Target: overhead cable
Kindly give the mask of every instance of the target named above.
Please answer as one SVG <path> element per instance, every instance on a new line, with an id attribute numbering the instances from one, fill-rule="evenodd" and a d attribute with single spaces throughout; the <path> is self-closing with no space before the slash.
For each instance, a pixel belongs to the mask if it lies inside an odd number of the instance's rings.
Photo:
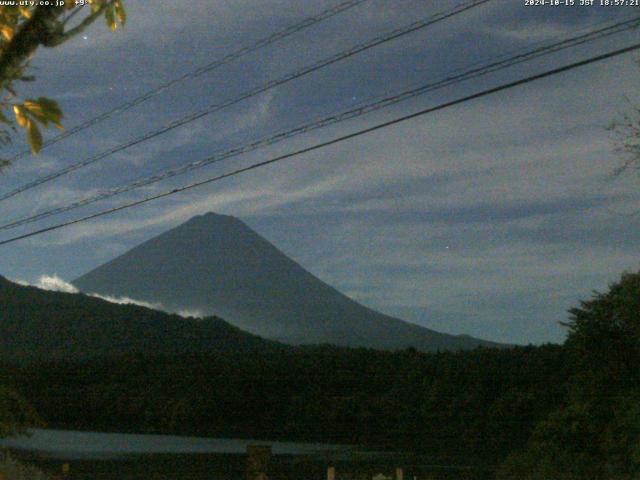
<path id="1" fill-rule="evenodd" d="M 260 162 L 223 174 L 157 194 L 129 203 L 105 210 L 84 217 L 54 225 L 0 241 L 1 246 L 84 222 L 179 193 L 241 174 L 333 145 L 416 118 L 480 98 L 569 71 L 574 69 L 615 57 L 640 49 L 640 42 L 630 46 L 599 55 L 517 80 L 507 83 L 428 108 L 345 135 Z"/>
<path id="2" fill-rule="evenodd" d="M 640 27 L 640 17 L 604 27 L 548 45 L 543 46 L 454 75 L 450 75 L 438 81 L 428 83 L 412 89 L 351 108 L 345 111 L 327 116 L 288 130 L 238 146 L 212 156 L 136 180 L 128 184 L 110 189 L 63 206 L 58 207 L 0 225 L 0 230 L 4 230 L 14 228 L 98 202 L 146 186 L 231 158 L 278 143 L 287 139 L 321 128 L 355 118 L 460 82 L 472 79 L 569 48 L 597 40 L 635 28 Z"/>
<path id="3" fill-rule="evenodd" d="M 45 141 L 42 148 L 46 148 L 118 114 L 122 113 L 154 97 L 178 84 L 188 80 L 193 79 L 231 63 L 248 54 L 266 47 L 294 34 L 359 5 L 369 0 L 348 0 L 321 12 L 316 15 L 305 18 L 300 22 L 289 26 L 282 30 L 265 37 L 250 45 L 243 47 L 228 54 L 221 58 L 159 85 L 135 98 L 121 104 L 63 132 Z M 7 159 L 12 162 L 31 153 L 31 149 L 27 149 Z M 80 8 L 73 11 L 78 12 Z"/>
<path id="4" fill-rule="evenodd" d="M 242 93 L 219 104 L 214 104 L 176 120 L 161 128 L 150 132 L 128 142 L 119 145 L 24 184 L 4 194 L 0 194 L 0 201 L 6 200 L 14 196 L 94 163 L 107 157 L 164 134 L 168 132 L 243 101 L 277 87 L 370 49 L 412 33 L 486 3 L 492 0 L 475 0 L 457 6 L 452 9 L 433 15 L 377 37 L 334 55 L 314 63 L 294 72 Z"/>

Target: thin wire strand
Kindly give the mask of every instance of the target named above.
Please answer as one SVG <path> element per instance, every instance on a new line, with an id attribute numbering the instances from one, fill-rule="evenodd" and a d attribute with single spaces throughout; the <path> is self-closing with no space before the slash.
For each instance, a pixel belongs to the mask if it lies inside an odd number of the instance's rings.
<path id="1" fill-rule="evenodd" d="M 499 92 L 572 70 L 577 68 L 622 55 L 640 49 L 640 42 L 630 46 L 593 57 L 511 82 L 432 107 L 388 121 L 342 136 L 260 162 L 220 175 L 213 177 L 165 192 L 77 219 L 69 221 L 0 241 L 0 246 L 73 225 L 84 222 L 166 197 L 253 170 L 333 145 L 438 111 Z"/>
<path id="2" fill-rule="evenodd" d="M 114 147 L 45 176 L 36 179 L 0 196 L 0 201 L 6 200 L 14 196 L 84 167 L 117 153 L 157 137 L 177 128 L 185 125 L 239 103 L 245 100 L 292 81 L 365 51 L 425 28 L 493 0 L 475 0 L 457 6 L 450 10 L 433 15 L 382 35 L 303 68 L 234 97 L 220 104 L 215 104 L 176 120 L 162 128 L 150 132 L 126 143 Z"/>
<path id="3" fill-rule="evenodd" d="M 367 114 L 445 87 L 492 73 L 500 70 L 566 49 L 605 38 L 640 26 L 640 16 L 635 18 L 541 47 L 504 59 L 475 68 L 456 75 L 451 75 L 441 80 L 422 85 L 407 91 L 380 99 L 374 102 L 362 103 L 358 106 L 342 112 L 325 117 L 277 134 L 251 142 L 185 165 L 164 171 L 77 201 L 70 204 L 47 210 L 31 216 L 12 221 L 0 226 L 0 231 L 14 228 L 98 202 L 170 178 L 262 148 L 273 145 L 290 138 Z"/>
<path id="4" fill-rule="evenodd" d="M 180 83 L 195 78 L 224 66 L 250 53 L 257 51 L 305 29 L 357 6 L 369 0 L 348 0 L 321 12 L 317 15 L 306 18 L 300 22 L 289 26 L 282 30 L 261 39 L 255 43 L 241 48 L 221 58 L 187 73 L 161 84 L 137 97 L 69 129 L 44 142 L 42 149 L 46 148 L 58 142 L 99 123 L 113 116 L 124 112 L 136 106 L 141 104 Z M 32 153 L 29 148 L 9 158 L 10 163 Z M 81 8 L 77 8 L 71 15 L 75 15 Z"/>

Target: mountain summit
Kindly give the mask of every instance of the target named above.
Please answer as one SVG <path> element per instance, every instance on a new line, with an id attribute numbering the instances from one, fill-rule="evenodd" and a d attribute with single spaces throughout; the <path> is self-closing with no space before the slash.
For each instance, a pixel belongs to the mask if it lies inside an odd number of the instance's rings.
<path id="1" fill-rule="evenodd" d="M 331 343 L 336 345 L 394 349 L 413 347 L 422 350 L 459 349 L 492 344 L 472 337 L 443 334 L 381 314 L 354 301 L 314 276 L 284 254 L 241 221 L 231 216 L 210 213 L 193 218 L 179 226 L 143 243 L 117 258 L 76 279 L 73 283 L 83 292 L 129 297 L 160 304 L 170 312 L 188 311 L 218 316 L 243 329 L 261 336 L 293 344 Z"/>

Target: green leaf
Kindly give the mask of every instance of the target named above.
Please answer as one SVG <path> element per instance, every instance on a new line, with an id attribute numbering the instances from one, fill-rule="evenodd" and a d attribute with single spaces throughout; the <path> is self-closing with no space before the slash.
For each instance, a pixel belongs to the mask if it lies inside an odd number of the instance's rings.
<path id="1" fill-rule="evenodd" d="M 29 121 L 27 128 L 29 144 L 33 153 L 36 154 L 41 150 L 43 142 L 42 136 L 37 126 L 33 121 Z"/>
<path id="2" fill-rule="evenodd" d="M 126 21 L 126 15 L 127 17 L 126 11 L 122 2 L 122 0 L 115 0 L 114 4 L 116 17 L 118 17 L 117 18 L 123 27 L 124 26 Z"/>
<path id="3" fill-rule="evenodd" d="M 48 119 L 41 105 L 36 101 L 30 100 L 26 100 L 23 104 L 24 108 L 32 116 L 37 120 L 47 126 L 48 122 Z"/>
<path id="4" fill-rule="evenodd" d="M 108 27 L 114 32 L 117 28 L 117 24 L 115 18 L 115 10 L 113 5 L 111 5 L 106 8 L 105 15 L 106 22 Z"/>
<path id="5" fill-rule="evenodd" d="M 0 33 L 5 40 L 10 41 L 13 37 L 15 32 L 13 28 L 11 26 L 7 25 L 0 25 Z"/>
<path id="6" fill-rule="evenodd" d="M 14 113 L 16 117 L 16 120 L 19 126 L 26 129 L 29 121 L 26 115 L 26 113 L 23 107 L 19 105 L 14 105 L 13 107 Z"/>
<path id="7" fill-rule="evenodd" d="M 32 11 L 27 7 L 20 7 L 19 10 L 20 13 L 24 18 L 29 19 L 32 17 Z"/>
<path id="8" fill-rule="evenodd" d="M 105 0 L 95 0 L 90 3 L 91 7 L 91 12 L 94 13 L 100 10 L 104 4 L 105 2 Z"/>
<path id="9" fill-rule="evenodd" d="M 63 113 L 57 102 L 46 97 L 40 97 L 36 100 L 42 107 L 44 111 L 48 114 L 49 118 L 51 119 L 55 118 L 60 119 L 63 117 Z"/>
<path id="10" fill-rule="evenodd" d="M 49 122 L 53 123 L 57 128 L 62 130 L 63 128 L 60 122 L 63 115 L 61 110 L 57 103 L 54 101 L 45 97 L 40 97 L 36 100 L 30 99 L 25 100 L 24 105 L 25 108 L 32 117 L 47 127 Z"/>

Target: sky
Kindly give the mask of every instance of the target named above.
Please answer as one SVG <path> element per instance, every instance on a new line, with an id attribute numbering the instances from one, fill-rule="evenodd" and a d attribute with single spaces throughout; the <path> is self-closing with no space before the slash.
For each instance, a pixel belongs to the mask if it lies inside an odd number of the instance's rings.
<path id="1" fill-rule="evenodd" d="M 0 276 L 33 283 L 46 274 L 70 281 L 148 239 L 209 210 L 238 217 L 313 274 L 366 306 L 439 331 L 513 343 L 563 342 L 566 311 L 617 280 L 623 272 L 640 268 L 640 177 L 633 171 L 617 177 L 612 173 L 623 160 L 607 127 L 640 102 L 638 54 L 628 54 L 433 113 L 304 155 L 98 219 L 0 247 Z M 496 0 L 344 60 L 116 154 L 80 170 L 1 202 L 3 222 L 34 214 L 289 129 L 364 102 L 438 80 L 476 65 L 640 14 L 638 7 L 526 6 L 524 0 Z M 339 3 L 333 0 L 192 0 L 188 2 L 126 1 L 129 16 L 125 28 L 111 33 L 101 21 L 59 48 L 38 50 L 31 64 L 36 81 L 18 86 L 24 98 L 45 95 L 57 100 L 65 112 L 64 126 L 70 128 L 162 84 Z M 202 76 L 185 81 L 142 104 L 16 162 L 0 174 L 0 193 L 161 127 L 196 110 L 222 102 L 375 37 L 459 5 L 462 1 L 368 0 L 362 4 Z M 639 32 L 635 30 L 437 90 L 410 100 L 76 210 L 0 234 L 2 239 L 99 211 L 264 160 L 507 82 L 634 43 Z M 7 156 L 25 149 L 22 135 L 4 152 Z"/>

